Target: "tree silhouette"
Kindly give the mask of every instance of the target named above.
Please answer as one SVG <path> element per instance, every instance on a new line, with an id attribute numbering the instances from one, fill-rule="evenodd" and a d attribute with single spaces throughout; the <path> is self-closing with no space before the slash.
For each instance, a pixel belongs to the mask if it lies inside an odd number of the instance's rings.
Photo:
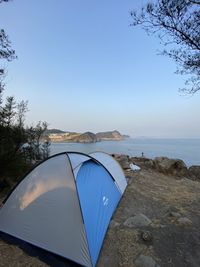
<path id="1" fill-rule="evenodd" d="M 187 75 L 185 83 L 185 87 L 180 90 L 192 94 L 193 94 L 200 90 L 200 0 L 193 1 L 191 0 L 158 0 L 156 1 L 147 3 L 141 10 L 140 12 L 134 11 L 131 12 L 131 16 L 133 20 L 131 26 L 140 26 L 149 34 L 156 34 L 164 45 L 165 46 L 169 47 L 169 50 L 163 49 L 165 50 L 161 53 L 170 57 L 177 63 L 178 68 L 176 73 Z"/>

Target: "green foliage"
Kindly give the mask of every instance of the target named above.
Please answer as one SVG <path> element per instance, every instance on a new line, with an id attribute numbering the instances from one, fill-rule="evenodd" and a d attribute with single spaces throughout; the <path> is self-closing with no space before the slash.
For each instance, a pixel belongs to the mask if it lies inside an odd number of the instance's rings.
<path id="1" fill-rule="evenodd" d="M 8 36 L 3 29 L 0 29 L 0 59 L 7 59 L 5 60 L 10 61 L 14 59 L 15 57 L 16 59 L 15 52 L 16 51 L 11 48 L 11 43 Z"/>
<path id="2" fill-rule="evenodd" d="M 15 51 L 11 46 L 11 43 L 8 36 L 4 30 L 5 29 L 0 29 L 0 60 L 1 60 L 11 61 L 16 58 Z M 2 93 L 5 87 L 4 80 L 5 74 L 5 70 L 2 68 L 0 68 L 0 105 L 2 102 Z M 0 4 L 4 2 L 8 2 L 11 0 L 0 0 Z"/>
<path id="3" fill-rule="evenodd" d="M 10 61 L 16 58 L 15 52 L 16 51 L 11 48 L 11 43 L 8 36 L 3 29 L 0 29 L 0 60 L 5 60 Z M 1 97 L 1 95 L 5 87 L 5 85 L 3 81 L 5 76 L 5 70 L 2 68 L 0 68 L 0 103 L 2 102 Z M 0 3 L 2 2 L 1 0 Z"/>
<path id="4" fill-rule="evenodd" d="M 155 1 L 152 1 L 146 4 L 139 13 L 135 11 L 131 12 L 132 20 L 133 18 L 132 26 L 140 26 L 149 34 L 156 34 L 164 45 L 165 46 L 169 47 L 169 50 L 165 50 L 161 53 L 173 59 L 178 65 L 177 73 L 187 75 L 185 85 L 187 86 L 181 90 L 192 94 L 200 90 L 200 0 L 159 0 Z"/>
<path id="5" fill-rule="evenodd" d="M 20 103 L 16 103 L 14 97 L 7 97 L 5 104 L 0 105 L 0 167 L 0 177 L 17 177 L 23 173 L 31 166 L 38 161 L 42 160 L 49 156 L 50 148 L 50 143 L 48 139 L 44 134 L 47 128 L 47 122 L 40 122 L 35 126 L 28 127 L 24 128 L 24 122 L 26 113 L 28 110 L 27 105 L 27 101 L 21 101 Z"/>
<path id="6" fill-rule="evenodd" d="M 67 132 L 65 131 L 64 131 L 57 129 L 47 129 L 45 133 L 45 134 L 49 135 L 50 134 L 62 134 Z"/>
<path id="7" fill-rule="evenodd" d="M 11 1 L 9 0 L 0 0 L 0 3 L 7 2 Z"/>
<path id="8" fill-rule="evenodd" d="M 35 161 L 42 160 L 49 156 L 50 148 L 50 143 L 48 137 L 44 135 L 44 134 L 47 129 L 47 123 L 45 122 L 38 122 L 38 124 L 34 127 L 32 126 L 26 129 L 27 139 L 27 145 L 23 150 L 26 156 L 26 159 L 29 161 Z"/>
<path id="9" fill-rule="evenodd" d="M 28 110 L 28 102 L 23 100 L 21 102 L 17 103 L 13 96 L 8 96 L 4 102 L 1 94 L 5 88 L 4 77 L 5 79 L 5 70 L 0 67 L 0 189 L 2 189 L 2 184 L 5 185 L 9 184 L 7 178 L 16 178 L 20 176 L 36 162 L 49 156 L 50 142 L 44 135 L 44 133 L 47 129 L 47 123 L 43 122 L 39 122 L 36 126 L 26 127 L 25 129 L 25 117 Z M 15 52 L 12 48 L 8 36 L 3 29 L 0 29 L 0 60 L 11 61 L 16 58 Z M 4 2 L 8 2 L 10 0 L 0 0 L 0 4 Z"/>

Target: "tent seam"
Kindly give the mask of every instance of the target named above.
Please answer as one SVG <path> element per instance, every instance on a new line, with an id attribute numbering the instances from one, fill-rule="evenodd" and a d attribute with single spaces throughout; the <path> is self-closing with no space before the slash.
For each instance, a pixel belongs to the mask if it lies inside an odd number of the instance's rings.
<path id="1" fill-rule="evenodd" d="M 76 189 L 76 193 L 78 200 L 80 210 L 83 224 L 84 225 L 85 235 L 87 243 L 88 250 L 90 258 L 90 262 L 93 267 L 93 265 L 90 251 L 89 244 L 86 232 L 84 219 L 82 210 L 79 196 L 78 191 L 78 190 L 77 186 L 76 181 L 73 170 L 70 158 L 68 154 L 68 152 L 66 152 L 66 155 L 69 161 L 70 169 L 71 167 L 72 174 L 74 181 Z"/>

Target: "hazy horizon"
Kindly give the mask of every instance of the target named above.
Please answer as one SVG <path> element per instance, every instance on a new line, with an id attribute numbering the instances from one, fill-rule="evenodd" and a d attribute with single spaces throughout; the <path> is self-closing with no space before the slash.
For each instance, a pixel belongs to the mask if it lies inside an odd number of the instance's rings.
<path id="1" fill-rule="evenodd" d="M 40 121 L 47 121 L 50 128 L 64 129 L 68 131 L 83 132 L 89 131 L 93 132 L 108 131 L 116 129 L 121 133 L 130 135 L 131 137 L 144 136 L 151 138 L 200 138 L 200 94 L 198 93 L 193 96 L 181 96 L 177 89 L 184 87 L 184 76 L 174 74 L 176 67 L 175 63 L 166 57 L 157 55 L 159 50 L 164 50 L 158 39 L 146 35 L 142 29 L 130 27 L 131 19 L 129 13 L 132 9 L 139 9 L 145 1 L 132 1 L 128 0 L 117 2 L 113 0 L 94 1 L 90 0 L 83 1 L 79 0 L 68 1 L 62 0 L 56 2 L 52 0 L 46 1 L 20 0 L 0 4 L 0 24 L 9 36 L 17 55 L 18 59 L 5 64 L 8 74 L 6 78 L 6 89 L 3 96 L 14 95 L 18 101 L 23 99 L 29 101 L 29 108 L 26 123 L 31 124 Z"/>

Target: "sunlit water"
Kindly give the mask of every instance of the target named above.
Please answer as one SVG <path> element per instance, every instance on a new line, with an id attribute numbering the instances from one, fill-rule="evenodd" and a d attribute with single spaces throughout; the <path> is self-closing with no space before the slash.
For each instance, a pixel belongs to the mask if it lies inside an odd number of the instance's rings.
<path id="1" fill-rule="evenodd" d="M 159 156 L 166 156 L 172 158 L 178 158 L 183 160 L 188 166 L 195 165 L 200 165 L 200 139 L 128 139 L 121 141 L 106 141 L 88 144 L 74 143 L 51 143 L 51 155 L 65 151 L 77 151 L 85 153 L 88 153 L 96 151 L 101 151 L 109 153 L 113 153 L 126 154 L 130 156 L 141 156 L 143 152 L 145 157 L 153 158 Z"/>

